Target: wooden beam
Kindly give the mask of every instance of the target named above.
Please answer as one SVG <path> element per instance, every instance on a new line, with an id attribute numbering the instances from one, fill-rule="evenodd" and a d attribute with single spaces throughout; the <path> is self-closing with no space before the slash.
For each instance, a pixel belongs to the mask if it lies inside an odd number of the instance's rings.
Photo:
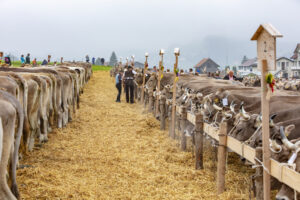
<path id="1" fill-rule="evenodd" d="M 159 104 L 159 96 L 160 90 L 161 80 L 161 76 L 163 72 L 162 72 L 161 68 L 163 65 L 163 54 L 161 54 L 161 61 L 159 63 L 159 70 L 157 79 L 158 81 L 156 93 L 156 98 L 155 96 L 156 100 L 155 113 L 155 118 L 157 114 L 158 114 Z"/>
<path id="2" fill-rule="evenodd" d="M 174 71 L 173 69 L 174 73 L 173 88 L 172 107 L 171 124 L 171 132 L 170 134 L 171 138 L 175 139 L 175 123 L 176 107 L 176 72 L 178 65 L 178 54 L 175 54 L 175 58 Z"/>
<path id="3" fill-rule="evenodd" d="M 186 108 L 185 106 L 181 106 L 181 112 L 182 110 L 180 119 L 181 127 L 181 150 L 186 151 L 186 147 L 187 143 L 186 138 L 184 131 L 184 130 L 186 126 L 187 117 Z"/>
<path id="4" fill-rule="evenodd" d="M 143 81 L 142 86 L 141 97 L 141 101 L 143 104 L 144 100 L 144 93 L 145 79 L 146 72 L 148 64 L 147 59 L 148 61 L 148 56 L 146 56 L 146 58 L 144 66 Z"/>
<path id="5" fill-rule="evenodd" d="M 222 122 L 220 125 L 219 141 L 218 152 L 217 174 L 217 193 L 220 194 L 224 192 L 225 190 L 225 181 L 226 163 L 226 158 L 227 150 L 226 152 L 227 146 L 227 142 L 226 144 L 227 136 L 227 122 Z"/>
<path id="6" fill-rule="evenodd" d="M 201 169 L 203 169 L 203 116 L 199 113 L 195 115 L 195 151 L 195 168 L 196 170 Z"/>
<path id="7" fill-rule="evenodd" d="M 300 173 L 299 173 L 292 169 L 286 166 L 283 166 L 278 162 L 272 159 L 270 159 L 270 171 L 271 175 L 279 180 L 283 183 L 300 192 Z M 227 145 L 226 146 L 239 155 L 242 156 L 253 164 L 257 163 L 256 162 L 255 157 L 256 157 L 256 153 L 255 149 L 234 138 L 230 136 L 227 136 L 226 141 L 227 141 Z M 203 131 L 208 135 L 214 139 L 218 141 L 219 141 L 219 136 L 218 136 L 221 129 L 214 127 L 207 123 L 203 123 Z M 197 120 L 197 115 L 198 114 L 194 115 L 188 112 L 187 115 L 187 120 L 192 123 L 197 125 L 196 126 L 196 130 L 197 130 L 197 126 L 199 123 Z M 180 113 L 180 108 L 176 108 L 177 112 Z M 197 151 L 197 146 L 195 149 L 196 153 Z M 195 142 L 197 141 L 195 138 Z M 197 145 L 196 143 L 195 146 Z"/>
<path id="8" fill-rule="evenodd" d="M 268 171 L 270 171 L 270 159 L 269 138 L 270 138 L 269 131 L 269 102 L 267 99 L 267 84 L 265 78 L 267 74 L 267 70 L 268 68 L 267 64 L 267 60 L 262 60 L 261 79 L 261 87 L 262 91 L 261 92 L 261 98 L 262 118 L 262 133 L 263 153 L 263 164 L 267 170 L 264 170 L 263 175 L 264 196 L 264 200 L 269 200 L 270 198 L 270 193 L 271 189 L 270 182 L 270 175 Z"/>

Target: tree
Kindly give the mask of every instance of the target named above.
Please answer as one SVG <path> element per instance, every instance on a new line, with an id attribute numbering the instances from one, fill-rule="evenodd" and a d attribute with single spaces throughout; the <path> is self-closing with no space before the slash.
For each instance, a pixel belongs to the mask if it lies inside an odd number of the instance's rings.
<path id="1" fill-rule="evenodd" d="M 101 58 L 101 65 L 104 65 L 105 63 L 105 59 L 103 58 Z"/>
<path id="2" fill-rule="evenodd" d="M 109 66 L 116 66 L 114 65 L 118 62 L 117 57 L 114 51 L 113 51 L 110 58 Z"/>

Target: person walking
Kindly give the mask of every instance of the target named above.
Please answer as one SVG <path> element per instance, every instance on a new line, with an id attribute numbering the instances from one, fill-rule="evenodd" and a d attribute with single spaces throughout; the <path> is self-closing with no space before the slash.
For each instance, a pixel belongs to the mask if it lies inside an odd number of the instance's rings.
<path id="1" fill-rule="evenodd" d="M 25 59 L 23 54 L 22 53 L 20 60 L 22 65 L 26 64 L 25 63 Z"/>
<path id="2" fill-rule="evenodd" d="M 123 72 L 121 71 L 116 75 L 115 79 L 116 83 L 116 87 L 118 91 L 118 93 L 117 97 L 116 102 L 121 102 L 121 98 L 120 100 L 121 96 L 122 88 L 122 84 Z"/>
<path id="3" fill-rule="evenodd" d="M 92 60 L 92 65 L 95 65 L 95 57 L 93 57 Z"/>
<path id="4" fill-rule="evenodd" d="M 128 103 L 130 102 L 132 105 L 134 102 L 134 75 L 137 73 L 133 70 L 132 66 L 128 66 L 127 72 L 126 70 L 123 77 L 123 80 L 125 85 L 126 101 Z"/>
<path id="5" fill-rule="evenodd" d="M 90 60 L 88 55 L 86 55 L 86 62 L 89 63 L 89 59 Z"/>
<path id="6" fill-rule="evenodd" d="M 25 65 L 26 64 L 30 64 L 30 54 L 28 53 L 26 57 Z"/>

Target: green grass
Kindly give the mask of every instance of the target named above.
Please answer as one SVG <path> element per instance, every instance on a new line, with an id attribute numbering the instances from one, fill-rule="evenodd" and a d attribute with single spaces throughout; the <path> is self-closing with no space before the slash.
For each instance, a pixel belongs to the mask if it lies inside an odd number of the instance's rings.
<path id="1" fill-rule="evenodd" d="M 109 71 L 112 67 L 111 66 L 107 66 L 93 65 L 92 68 L 93 71 Z"/>
<path id="2" fill-rule="evenodd" d="M 93 71 L 108 71 L 112 68 L 111 66 L 107 66 L 93 65 L 92 68 Z M 12 62 L 13 67 L 20 67 L 21 65 L 21 61 L 16 61 Z M 43 62 L 41 61 L 37 61 L 37 65 L 38 63 L 39 65 Z M 53 62 L 50 62 L 50 65 L 53 65 Z"/>
<path id="3" fill-rule="evenodd" d="M 12 63 L 13 67 L 20 67 L 21 65 L 21 61 L 13 61 Z M 39 65 L 42 64 L 42 61 L 37 61 L 38 66 Z M 50 65 L 53 65 L 55 63 L 51 62 L 50 61 Z M 32 61 L 31 60 L 31 62 L 32 62 Z"/>

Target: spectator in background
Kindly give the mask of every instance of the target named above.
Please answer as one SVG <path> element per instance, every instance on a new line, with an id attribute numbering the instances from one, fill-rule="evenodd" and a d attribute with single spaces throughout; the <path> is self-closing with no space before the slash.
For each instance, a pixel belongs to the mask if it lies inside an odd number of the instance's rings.
<path id="1" fill-rule="evenodd" d="M 92 65 L 95 65 L 95 57 L 93 57 L 92 60 Z"/>
<path id="2" fill-rule="evenodd" d="M 41 65 L 44 65 L 42 66 L 47 65 L 48 65 L 48 63 L 46 59 L 44 59 Z"/>
<path id="3" fill-rule="evenodd" d="M 184 70 L 182 68 L 180 71 L 180 74 L 184 74 Z"/>
<path id="4" fill-rule="evenodd" d="M 34 60 L 32 62 L 33 67 L 36 67 L 37 65 L 37 61 L 35 57 Z"/>
<path id="5" fill-rule="evenodd" d="M 57 66 L 57 61 L 55 61 L 54 64 L 54 66 Z"/>
<path id="6" fill-rule="evenodd" d="M 153 72 L 157 72 L 157 69 L 155 65 L 153 68 Z"/>
<path id="7" fill-rule="evenodd" d="M 235 77 L 233 71 L 229 71 L 229 72 L 224 78 L 224 80 L 236 80 L 237 79 L 236 76 Z"/>
<path id="8" fill-rule="evenodd" d="M 118 91 L 118 93 L 117 97 L 116 102 L 121 102 L 121 101 L 120 97 L 121 99 L 122 86 L 122 82 L 123 72 L 121 71 L 116 75 L 115 79 L 116 83 L 116 87 Z"/>
<path id="9" fill-rule="evenodd" d="M 86 62 L 89 63 L 89 59 L 90 60 L 88 55 L 86 55 Z"/>
<path id="10" fill-rule="evenodd" d="M 168 74 L 170 71 L 170 69 L 167 69 Z"/>
<path id="11" fill-rule="evenodd" d="M 25 64 L 30 64 L 30 54 L 28 53 L 26 57 Z"/>
<path id="12" fill-rule="evenodd" d="M 20 60 L 21 60 L 21 64 L 24 65 L 25 63 L 25 59 L 23 54 L 22 53 Z"/>
<path id="13" fill-rule="evenodd" d="M 8 54 L 5 58 L 5 63 L 9 65 L 10 67 L 11 65 L 11 60 Z"/>
<path id="14" fill-rule="evenodd" d="M 189 70 L 189 74 L 193 74 L 193 69 L 191 67 Z"/>

